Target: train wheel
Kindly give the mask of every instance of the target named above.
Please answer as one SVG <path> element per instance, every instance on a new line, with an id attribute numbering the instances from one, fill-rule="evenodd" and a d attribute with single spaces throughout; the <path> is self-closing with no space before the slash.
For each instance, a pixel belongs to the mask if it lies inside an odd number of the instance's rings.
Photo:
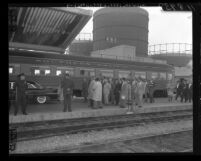
<path id="1" fill-rule="evenodd" d="M 45 96 L 38 96 L 36 99 L 37 103 L 42 104 L 46 103 L 47 99 L 47 97 Z"/>

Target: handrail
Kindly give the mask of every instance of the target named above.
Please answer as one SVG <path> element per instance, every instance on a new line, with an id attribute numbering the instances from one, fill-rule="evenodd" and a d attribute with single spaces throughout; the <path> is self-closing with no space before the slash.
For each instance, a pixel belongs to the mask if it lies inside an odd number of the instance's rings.
<path id="1" fill-rule="evenodd" d="M 148 49 L 148 54 L 151 55 L 163 55 L 168 56 L 166 55 L 171 56 L 169 55 L 176 56 L 188 56 L 192 55 L 192 44 L 184 43 L 167 43 L 163 44 L 158 44 L 150 45 Z"/>

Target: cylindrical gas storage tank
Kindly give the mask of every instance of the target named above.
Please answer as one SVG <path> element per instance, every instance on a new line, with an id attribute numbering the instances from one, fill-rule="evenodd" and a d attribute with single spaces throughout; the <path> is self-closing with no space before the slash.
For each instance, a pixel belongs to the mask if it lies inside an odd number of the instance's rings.
<path id="1" fill-rule="evenodd" d="M 107 7 L 109 8 L 104 8 L 99 10 L 94 13 L 93 22 L 93 49 L 94 51 L 98 50 L 102 50 L 116 46 L 120 45 L 124 45 L 135 46 L 136 48 L 136 56 L 147 56 L 148 54 L 148 22 L 149 20 L 147 11 L 143 9 L 135 7 Z"/>
<path id="2" fill-rule="evenodd" d="M 78 41 L 71 43 L 71 45 L 69 47 L 69 53 L 72 55 L 79 55 L 86 56 L 90 56 L 91 52 L 93 49 L 93 42 L 91 41 Z"/>

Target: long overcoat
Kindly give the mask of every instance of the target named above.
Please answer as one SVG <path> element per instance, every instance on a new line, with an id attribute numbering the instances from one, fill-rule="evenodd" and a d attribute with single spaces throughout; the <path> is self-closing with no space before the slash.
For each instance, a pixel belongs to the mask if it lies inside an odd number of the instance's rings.
<path id="1" fill-rule="evenodd" d="M 93 94 L 92 99 L 95 101 L 102 101 L 102 86 L 101 82 L 97 81 L 99 82 L 95 82 L 93 88 L 92 87 L 93 91 Z"/>
<path id="2" fill-rule="evenodd" d="M 131 98 L 131 86 L 127 83 L 123 83 L 122 86 L 120 96 L 121 99 L 129 100 L 130 102 Z"/>
<path id="3" fill-rule="evenodd" d="M 94 83 L 95 85 L 95 80 L 92 80 L 89 85 L 88 90 L 88 99 L 92 99 L 93 97 L 93 93 L 94 93 L 93 89 Z"/>

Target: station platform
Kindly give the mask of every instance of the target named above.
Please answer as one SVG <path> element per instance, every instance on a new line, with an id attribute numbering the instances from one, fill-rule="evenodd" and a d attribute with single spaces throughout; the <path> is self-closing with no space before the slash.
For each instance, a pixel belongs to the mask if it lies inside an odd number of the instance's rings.
<path id="1" fill-rule="evenodd" d="M 126 114 L 127 110 L 127 108 L 121 108 L 118 106 L 105 106 L 104 105 L 102 109 L 91 109 L 88 105 L 87 103 L 83 103 L 82 100 L 77 100 L 72 102 L 72 112 L 62 112 L 63 108 L 63 104 L 59 103 L 54 103 L 42 105 L 29 105 L 27 108 L 28 115 L 23 115 L 20 113 L 16 116 L 13 115 L 13 108 L 11 108 L 9 115 L 9 124 L 16 123 L 34 122 L 41 121 L 53 120 L 66 119 L 85 118 L 90 117 L 94 117 L 114 115 L 119 115 Z M 135 107 L 134 113 L 150 113 L 155 112 L 170 111 L 179 110 L 192 109 L 192 103 L 182 103 L 175 101 L 170 103 L 165 99 L 155 99 L 155 103 L 144 103 L 143 107 L 139 108 L 140 107 Z"/>

